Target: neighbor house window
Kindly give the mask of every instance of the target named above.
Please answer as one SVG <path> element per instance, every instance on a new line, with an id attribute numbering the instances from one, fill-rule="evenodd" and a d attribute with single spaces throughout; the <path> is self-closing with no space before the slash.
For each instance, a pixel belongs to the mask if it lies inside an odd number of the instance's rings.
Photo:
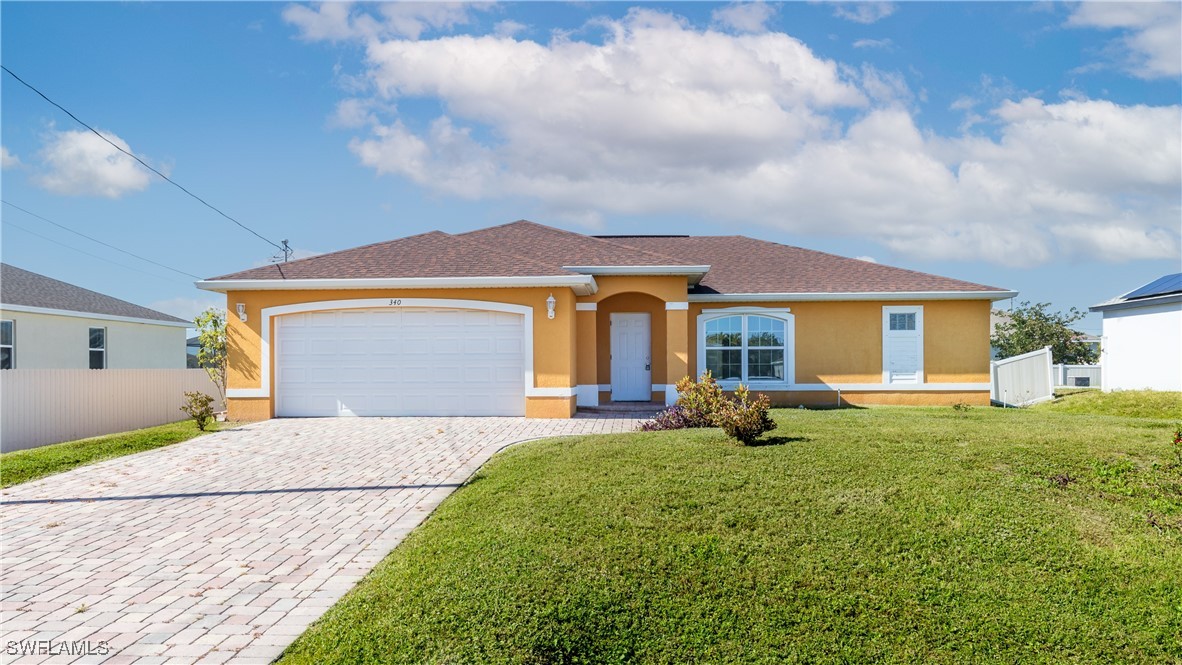
<path id="1" fill-rule="evenodd" d="M 102 369 L 106 368 L 106 328 L 89 328 L 89 369 Z"/>
<path id="2" fill-rule="evenodd" d="M 772 382 L 784 383 L 790 380 L 787 370 L 789 357 L 789 327 L 787 318 L 757 314 L 718 315 L 705 319 L 700 326 L 704 353 L 703 369 L 710 371 L 717 380 L 749 383 Z"/>
<path id="3" fill-rule="evenodd" d="M 923 306 L 885 306 L 883 310 L 883 384 L 922 384 L 924 380 L 923 359 Z"/>
<path id="4" fill-rule="evenodd" d="M 0 323 L 0 369 L 12 369 L 15 365 L 14 321 L 10 320 L 2 320 Z"/>

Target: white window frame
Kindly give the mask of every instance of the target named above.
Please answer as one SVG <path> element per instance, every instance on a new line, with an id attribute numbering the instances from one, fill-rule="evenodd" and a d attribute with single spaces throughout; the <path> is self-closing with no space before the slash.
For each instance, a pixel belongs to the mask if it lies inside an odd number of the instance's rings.
<path id="1" fill-rule="evenodd" d="M 107 352 L 108 344 L 108 330 L 106 327 L 90 326 L 88 328 L 87 340 L 88 344 L 87 365 L 89 369 L 107 369 L 108 365 L 108 356 Z M 92 347 L 90 341 L 91 334 L 93 330 L 103 330 L 103 347 Z M 95 351 L 101 351 L 103 360 L 102 367 L 98 368 L 90 368 L 90 355 Z"/>
<path id="2" fill-rule="evenodd" d="M 9 324 L 11 330 L 10 341 L 9 345 L 0 343 L 0 349 L 7 348 L 9 349 L 10 364 L 9 369 L 13 369 L 16 367 L 15 350 L 15 339 L 16 335 L 15 330 L 15 320 L 5 319 L 0 320 L 0 324 L 6 323 Z"/>
<path id="3" fill-rule="evenodd" d="M 916 386 L 925 384 L 924 339 L 923 305 L 913 305 L 911 306 L 883 306 L 882 321 L 882 384 L 887 385 L 909 385 Z M 890 314 L 915 314 L 917 345 L 918 343 L 916 381 L 892 380 L 889 364 L 888 347 L 888 339 L 890 335 Z"/>
<path id="4" fill-rule="evenodd" d="M 709 321 L 732 316 L 743 316 L 742 329 L 742 346 L 736 347 L 741 353 L 741 374 L 744 378 L 739 381 L 717 381 L 723 389 L 735 389 L 740 383 L 759 390 L 789 390 L 795 383 L 795 348 L 794 317 L 787 308 L 732 307 L 703 310 L 697 317 L 697 371 L 699 375 L 706 370 L 706 347 L 705 326 Z M 761 380 L 751 381 L 745 379 L 748 375 L 747 316 L 761 316 L 781 320 L 784 324 L 784 381 Z"/>

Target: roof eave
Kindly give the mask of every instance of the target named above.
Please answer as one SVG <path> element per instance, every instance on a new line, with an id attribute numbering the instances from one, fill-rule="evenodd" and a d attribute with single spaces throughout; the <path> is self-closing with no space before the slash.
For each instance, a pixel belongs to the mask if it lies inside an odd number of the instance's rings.
<path id="1" fill-rule="evenodd" d="M 1139 298 L 1131 300 L 1126 300 L 1122 297 L 1088 307 L 1090 312 L 1101 312 L 1177 303 L 1182 301 L 1182 294 L 1177 293 L 1159 296 L 1155 296 L 1146 298 Z"/>
<path id="2" fill-rule="evenodd" d="M 462 277 L 398 278 L 279 279 L 225 279 L 203 280 L 194 283 L 200 289 L 224 293 L 232 291 L 275 290 L 361 289 L 491 288 L 536 287 L 570 288 L 578 295 L 591 295 L 597 292 L 597 285 L 592 275 L 570 275 L 566 276 L 508 276 Z"/>
<path id="3" fill-rule="evenodd" d="M 6 304 L 0 303 L 0 311 L 6 311 L 90 319 L 165 326 L 170 327 L 193 328 L 196 324 L 178 319 L 174 320 L 144 318 L 83 311 L 22 305 Z"/>
<path id="4" fill-rule="evenodd" d="M 686 276 L 691 286 L 696 286 L 711 268 L 711 265 L 613 265 L 607 266 L 585 265 L 577 266 L 562 266 L 563 270 L 585 275 L 620 276 Z"/>
<path id="5" fill-rule="evenodd" d="M 687 299 L 691 302 L 762 302 L 809 301 L 928 300 L 985 300 L 994 301 L 1007 299 L 1017 296 L 1018 291 L 914 291 L 912 292 L 814 292 L 792 293 L 746 293 L 690 294 Z"/>

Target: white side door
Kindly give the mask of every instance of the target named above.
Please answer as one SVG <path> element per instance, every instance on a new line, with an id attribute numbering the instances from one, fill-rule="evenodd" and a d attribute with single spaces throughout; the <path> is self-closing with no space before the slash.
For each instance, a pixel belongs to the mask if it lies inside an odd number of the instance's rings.
<path id="1" fill-rule="evenodd" d="M 885 306 L 883 310 L 883 384 L 922 384 L 924 380 L 923 357 L 923 306 Z"/>
<path id="2" fill-rule="evenodd" d="M 611 313 L 610 318 L 610 340 L 612 401 L 650 401 L 652 397 L 651 354 L 651 319 L 649 313 Z"/>

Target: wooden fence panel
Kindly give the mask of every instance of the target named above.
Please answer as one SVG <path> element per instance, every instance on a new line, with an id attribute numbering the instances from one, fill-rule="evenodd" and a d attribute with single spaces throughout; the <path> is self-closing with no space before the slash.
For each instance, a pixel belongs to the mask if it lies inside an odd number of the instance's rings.
<path id="1" fill-rule="evenodd" d="M 6 452 L 163 424 L 187 417 L 180 411 L 186 391 L 200 391 L 215 397 L 215 410 L 223 410 L 216 387 L 203 369 L 14 369 L 0 371 L 0 451 Z"/>

